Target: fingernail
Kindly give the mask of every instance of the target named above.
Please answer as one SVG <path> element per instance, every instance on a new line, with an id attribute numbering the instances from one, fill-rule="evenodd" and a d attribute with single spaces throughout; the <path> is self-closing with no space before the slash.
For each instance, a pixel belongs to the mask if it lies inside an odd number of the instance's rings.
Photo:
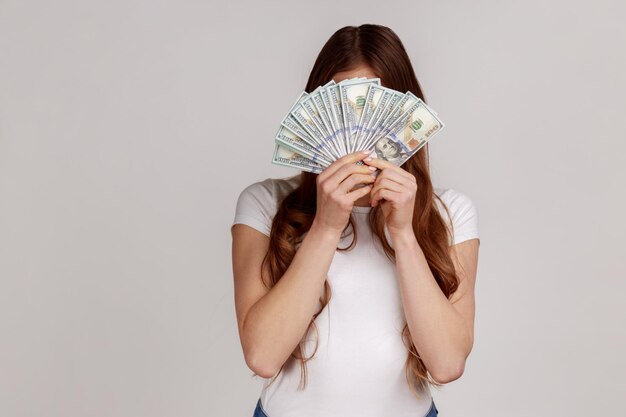
<path id="1" fill-rule="evenodd" d="M 369 158 L 365 158 L 364 161 L 368 161 L 368 162 L 372 160 L 372 157 L 367 157 Z"/>
<path id="2" fill-rule="evenodd" d="M 371 171 L 375 171 L 377 168 L 373 166 L 368 166 L 368 167 Z"/>
<path id="3" fill-rule="evenodd" d="M 368 150 L 363 150 L 362 153 L 363 154 L 367 155 L 368 154 L 371 152 Z"/>

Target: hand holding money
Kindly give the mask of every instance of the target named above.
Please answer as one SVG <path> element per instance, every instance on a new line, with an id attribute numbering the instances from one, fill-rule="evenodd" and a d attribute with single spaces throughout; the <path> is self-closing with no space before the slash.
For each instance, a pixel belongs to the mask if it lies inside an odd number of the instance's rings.
<path id="1" fill-rule="evenodd" d="M 376 168 L 364 164 L 358 165 L 354 163 L 367 157 L 369 152 L 360 151 L 348 154 L 333 162 L 317 176 L 317 202 L 315 222 L 319 227 L 335 232 L 341 232 L 348 221 L 355 201 L 369 193 L 376 178 L 371 174 Z"/>

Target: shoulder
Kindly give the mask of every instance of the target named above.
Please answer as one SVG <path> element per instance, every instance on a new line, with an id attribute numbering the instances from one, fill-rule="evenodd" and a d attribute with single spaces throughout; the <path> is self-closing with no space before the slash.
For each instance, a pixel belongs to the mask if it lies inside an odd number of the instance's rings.
<path id="1" fill-rule="evenodd" d="M 297 187 L 299 180 L 299 174 L 295 176 L 283 178 L 268 178 L 254 182 L 246 186 L 239 194 L 239 199 L 243 199 L 244 201 L 255 201 L 260 204 L 265 208 L 270 209 L 275 205 L 290 192 Z"/>
<path id="2" fill-rule="evenodd" d="M 478 210 L 472 199 L 466 194 L 458 190 L 450 188 L 442 188 L 434 187 L 434 192 L 440 199 L 435 198 L 436 203 L 443 217 L 448 223 L 452 230 L 453 240 L 453 245 L 463 241 L 475 238 L 479 238 L 478 229 Z M 442 202 L 447 208 L 450 216 L 442 206 Z"/>
<path id="3" fill-rule="evenodd" d="M 269 236 L 271 227 L 271 222 L 276 212 L 279 202 L 294 189 L 298 186 L 300 178 L 299 174 L 291 177 L 281 178 L 268 178 L 254 182 L 244 187 L 239 193 L 236 204 L 235 217 L 233 224 L 238 223 L 248 224 L 250 226 Z"/>
<path id="4" fill-rule="evenodd" d="M 475 210 L 475 206 L 472 200 L 468 195 L 463 192 L 456 189 L 448 188 L 442 188 L 434 187 L 434 191 L 447 206 L 454 212 L 460 212 L 470 210 Z"/>

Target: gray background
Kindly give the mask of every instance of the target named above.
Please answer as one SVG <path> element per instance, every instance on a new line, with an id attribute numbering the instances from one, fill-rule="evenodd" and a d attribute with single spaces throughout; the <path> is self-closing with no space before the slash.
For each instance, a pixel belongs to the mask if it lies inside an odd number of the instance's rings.
<path id="1" fill-rule="evenodd" d="M 282 117 L 303 88 L 320 46 L 343 25 L 377 23 L 391 26 L 405 43 L 427 98 L 448 126 L 430 145 L 435 184 L 468 193 L 479 210 L 481 246 L 477 287 L 476 342 L 462 378 L 433 393 L 442 416 L 564 416 L 615 415 L 623 410 L 626 338 L 623 327 L 625 283 L 626 185 L 624 118 L 626 85 L 624 3 L 619 1 L 429 2 L 296 2 L 105 1 L 0 1 L 0 416 L 250 416 L 262 384 L 245 366 L 238 338 L 234 308 L 229 231 L 237 195 L 243 187 L 262 178 L 293 176 L 295 170 L 272 165 L 273 137 Z"/>

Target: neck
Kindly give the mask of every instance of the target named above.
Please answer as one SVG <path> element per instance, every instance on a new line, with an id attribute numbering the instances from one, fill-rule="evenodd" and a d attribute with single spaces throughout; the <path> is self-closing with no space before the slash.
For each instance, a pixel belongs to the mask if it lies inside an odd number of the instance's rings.
<path id="1" fill-rule="evenodd" d="M 370 194 L 368 194 L 358 199 L 354 202 L 354 206 L 365 207 L 370 207 Z"/>

